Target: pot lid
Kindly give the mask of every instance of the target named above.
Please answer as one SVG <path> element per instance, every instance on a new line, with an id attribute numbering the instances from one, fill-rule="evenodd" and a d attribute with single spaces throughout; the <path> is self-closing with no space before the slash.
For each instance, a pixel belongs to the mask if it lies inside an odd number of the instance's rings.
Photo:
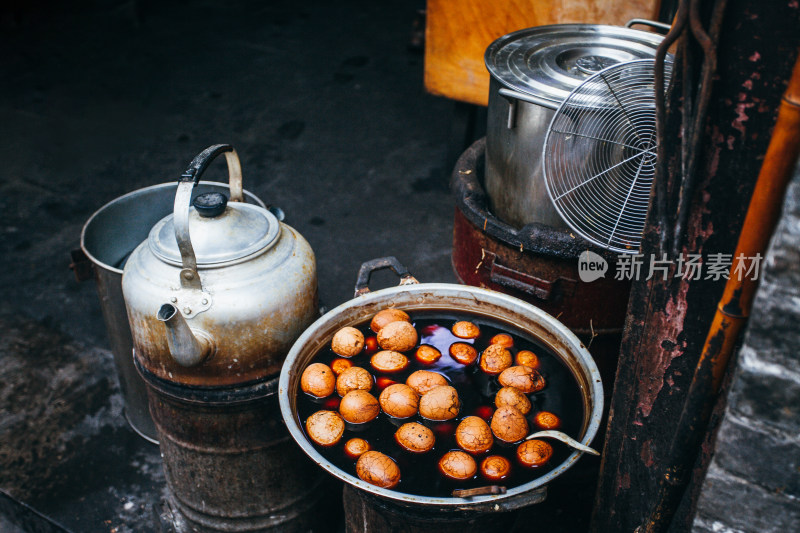
<path id="1" fill-rule="evenodd" d="M 510 89 L 559 104 L 584 80 L 601 70 L 615 64 L 639 59 L 654 58 L 657 46 L 663 39 L 662 35 L 616 26 L 576 24 L 562 24 L 529 28 L 505 35 L 492 43 L 486 50 L 485 63 L 491 75 Z"/>
<path id="2" fill-rule="evenodd" d="M 206 206 L 200 205 L 200 213 L 196 207 L 189 207 L 189 234 L 197 261 L 198 267 L 219 266 L 240 260 L 264 252 L 277 241 L 280 230 L 280 223 L 272 213 L 258 206 L 237 202 L 228 203 L 223 212 L 215 216 L 201 215 Z M 159 221 L 152 229 L 148 239 L 150 250 L 161 260 L 176 266 L 182 266 L 181 256 L 175 234 L 172 214 Z"/>

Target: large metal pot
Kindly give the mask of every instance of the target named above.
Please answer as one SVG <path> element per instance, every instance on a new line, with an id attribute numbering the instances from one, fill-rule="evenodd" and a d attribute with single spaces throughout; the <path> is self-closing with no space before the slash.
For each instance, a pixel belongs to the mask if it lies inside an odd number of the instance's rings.
<path id="1" fill-rule="evenodd" d="M 548 196 L 542 173 L 541 157 L 547 130 L 556 110 L 573 89 L 588 77 L 602 69 L 617 63 L 654 57 L 656 48 L 664 37 L 657 34 L 615 26 L 576 24 L 563 24 L 529 28 L 506 35 L 493 42 L 486 50 L 485 63 L 491 75 L 487 122 L 485 187 L 490 199 L 493 212 L 503 221 L 519 228 L 529 223 L 538 223 L 561 229 L 567 228 Z"/>
<path id="2" fill-rule="evenodd" d="M 318 315 L 316 270 L 313 252 L 304 238 L 265 209 L 241 202 L 241 173 L 238 157 L 229 145 L 215 145 L 199 154 L 180 178 L 172 214 L 154 225 L 147 240 L 134 250 L 124 268 L 122 286 L 133 338 L 135 365 L 147 385 L 150 409 L 158 433 L 174 526 L 178 532 L 243 531 L 309 531 L 321 518 L 309 510 L 320 504 L 322 477 L 296 447 L 288 446 L 290 439 L 279 419 L 275 377 L 292 342 Z M 191 190 L 208 164 L 220 153 L 227 157 L 233 202 L 228 203 L 222 195 L 201 195 L 190 205 Z"/>
<path id="3" fill-rule="evenodd" d="M 398 307 L 407 311 L 438 310 L 472 313 L 521 329 L 548 346 L 570 369 L 580 385 L 584 407 L 585 417 L 579 440 L 585 444 L 591 443 L 600 425 L 603 406 L 603 390 L 600 375 L 589 353 L 575 335 L 553 317 L 528 303 L 508 295 L 480 288 L 450 284 L 419 283 L 392 257 L 363 264 L 356 288 L 356 297 L 332 310 L 312 324 L 300 337 L 290 351 L 282 370 L 279 383 L 279 397 L 282 414 L 290 433 L 307 455 L 323 468 L 355 489 L 357 497 L 364 502 L 377 499 L 378 505 L 392 509 L 393 531 L 419 531 L 420 522 L 438 530 L 483 531 L 494 530 L 490 524 L 503 524 L 503 520 L 479 520 L 483 513 L 507 513 L 543 500 L 547 484 L 575 464 L 581 454 L 575 451 L 552 471 L 533 481 L 509 490 L 506 494 L 478 496 L 467 499 L 460 498 L 426 497 L 402 493 L 373 486 L 339 469 L 318 452 L 305 438 L 297 412 L 297 398 L 301 373 L 320 349 L 329 343 L 334 333 L 341 327 L 362 324 L 378 311 L 388 307 Z M 367 286 L 371 270 L 390 267 L 402 278 L 399 286 L 371 292 Z M 347 515 L 348 531 L 384 530 L 374 525 L 357 526 L 358 521 Z M 346 513 L 361 512 L 365 517 L 374 514 L 351 502 L 346 502 Z M 407 521 L 398 526 L 397 520 Z"/>

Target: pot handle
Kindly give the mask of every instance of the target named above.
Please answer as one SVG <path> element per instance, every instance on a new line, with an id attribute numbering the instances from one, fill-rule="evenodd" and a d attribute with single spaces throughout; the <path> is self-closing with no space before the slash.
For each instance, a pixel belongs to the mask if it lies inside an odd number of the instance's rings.
<path id="1" fill-rule="evenodd" d="M 371 275 L 374 271 L 390 268 L 393 272 L 401 278 L 399 285 L 419 284 L 418 280 L 412 276 L 406 267 L 402 265 L 396 257 L 389 256 L 368 261 L 362 264 L 359 270 L 354 293 L 354 298 L 371 292 L 368 286 Z"/>
<path id="2" fill-rule="evenodd" d="M 635 18 L 630 20 L 624 25 L 626 28 L 630 28 L 635 25 L 642 25 L 649 26 L 653 28 L 667 32 L 671 29 L 671 24 L 650 20 L 648 19 Z"/>
<path id="3" fill-rule="evenodd" d="M 191 204 L 192 191 L 198 184 L 202 174 L 211 162 L 219 155 L 224 153 L 227 161 L 229 175 L 230 201 L 243 202 L 241 165 L 237 153 L 231 145 L 225 144 L 219 144 L 208 147 L 195 157 L 179 178 L 173 212 L 173 221 L 176 238 L 182 261 L 182 269 L 180 273 L 181 288 L 202 290 L 202 285 L 197 269 L 197 263 L 189 232 L 189 208 Z"/>

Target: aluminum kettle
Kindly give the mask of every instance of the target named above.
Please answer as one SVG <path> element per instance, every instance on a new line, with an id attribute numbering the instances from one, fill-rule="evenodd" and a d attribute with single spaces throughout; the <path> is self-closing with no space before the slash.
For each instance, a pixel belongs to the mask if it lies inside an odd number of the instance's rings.
<path id="1" fill-rule="evenodd" d="M 242 202 L 242 175 L 238 154 L 229 144 L 210 146 L 194 158 L 179 180 L 173 213 L 155 224 L 146 240 L 133 251 L 124 268 L 122 287 L 133 339 L 135 362 L 141 373 L 173 383 L 192 386 L 222 386 L 261 380 L 278 374 L 285 356 L 295 339 L 319 315 L 315 256 L 308 243 L 296 230 L 281 222 L 267 209 Z M 191 193 L 207 166 L 220 154 L 225 154 L 228 166 L 231 200 L 220 193 L 203 194 L 191 201 Z"/>

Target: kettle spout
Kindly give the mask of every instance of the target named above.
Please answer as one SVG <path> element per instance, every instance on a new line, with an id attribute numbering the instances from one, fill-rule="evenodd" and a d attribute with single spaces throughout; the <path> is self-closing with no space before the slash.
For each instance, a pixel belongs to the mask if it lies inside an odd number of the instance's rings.
<path id="1" fill-rule="evenodd" d="M 181 366 L 190 367 L 201 363 L 209 356 L 212 350 L 212 343 L 206 336 L 199 332 L 195 333 L 190 328 L 185 319 L 174 305 L 168 303 L 161 306 L 156 317 L 165 324 L 167 331 L 167 339 L 170 353 L 173 359 Z"/>

